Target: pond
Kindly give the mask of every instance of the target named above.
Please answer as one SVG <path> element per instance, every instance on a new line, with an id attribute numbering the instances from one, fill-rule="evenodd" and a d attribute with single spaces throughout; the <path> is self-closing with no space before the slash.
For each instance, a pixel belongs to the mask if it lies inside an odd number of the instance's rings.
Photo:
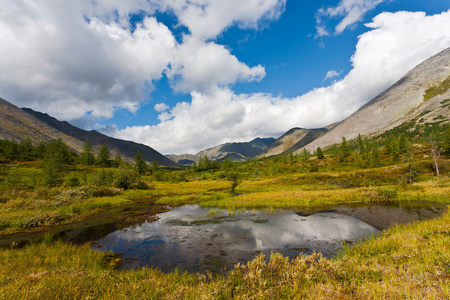
<path id="1" fill-rule="evenodd" d="M 159 215 L 159 220 L 152 222 L 147 222 L 112 232 L 101 238 L 95 244 L 95 248 L 104 251 L 111 251 L 122 254 L 123 262 L 120 268 L 133 268 L 147 266 L 157 267 L 164 271 L 169 271 L 175 268 L 191 271 L 219 271 L 223 269 L 230 269 L 237 263 L 245 263 L 262 252 L 268 256 L 274 251 L 290 257 L 304 253 L 321 252 L 324 256 L 331 257 L 341 250 L 344 244 L 354 243 L 363 238 L 376 234 L 381 230 L 398 223 L 403 223 L 435 217 L 443 213 L 445 207 L 437 205 L 426 207 L 406 205 L 388 206 L 384 205 L 358 206 L 341 206 L 333 209 L 314 212 L 305 212 L 284 210 L 272 212 L 257 210 L 230 211 L 216 208 L 204 208 L 195 205 L 178 207 Z"/>

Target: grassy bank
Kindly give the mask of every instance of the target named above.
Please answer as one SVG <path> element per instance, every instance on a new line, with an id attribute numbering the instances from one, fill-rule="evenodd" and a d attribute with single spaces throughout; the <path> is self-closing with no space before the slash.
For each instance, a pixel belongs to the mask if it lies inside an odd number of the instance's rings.
<path id="1" fill-rule="evenodd" d="M 89 298 L 100 299 L 226 299 L 230 298 L 245 299 L 277 299 L 281 298 L 302 299 L 327 299 L 331 298 L 342 299 L 352 298 L 367 299 L 448 299 L 450 295 L 450 212 L 441 218 L 413 224 L 394 227 L 377 237 L 347 249 L 336 259 L 327 259 L 318 255 L 300 256 L 291 260 L 274 253 L 267 263 L 261 255 L 246 265 L 238 265 L 225 275 L 197 274 L 182 273 L 175 271 L 167 274 L 148 268 L 118 272 L 114 270 L 114 257 L 105 253 L 95 252 L 87 245 L 75 246 L 59 242 L 35 244 L 21 249 L 4 249 L 0 251 L 0 260 L 3 266 L 0 270 L 0 299 L 60 299 L 64 298 L 83 299 Z"/>

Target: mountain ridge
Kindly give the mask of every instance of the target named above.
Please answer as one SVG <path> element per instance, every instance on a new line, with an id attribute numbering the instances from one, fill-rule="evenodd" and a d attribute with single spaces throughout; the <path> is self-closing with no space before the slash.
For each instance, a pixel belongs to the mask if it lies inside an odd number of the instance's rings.
<path id="1" fill-rule="evenodd" d="M 137 150 L 140 150 L 144 160 L 151 162 L 155 160 L 161 165 L 168 166 L 177 166 L 177 164 L 155 150 L 148 146 L 129 141 L 112 138 L 95 131 L 89 131 L 83 130 L 71 125 L 67 122 L 58 120 L 44 113 L 38 112 L 28 108 L 20 108 L 5 100 L 0 97 L 0 139 L 14 139 L 18 141 L 29 139 L 35 145 L 43 142 L 60 139 L 66 143 L 68 147 L 78 153 L 82 152 L 85 143 L 88 139 L 95 149 L 99 149 L 102 144 L 106 144 L 112 153 L 119 153 L 127 160 L 132 160 Z"/>
<path id="2" fill-rule="evenodd" d="M 203 150 L 195 154 L 167 155 L 167 157 L 180 164 L 185 165 L 191 165 L 195 162 L 198 162 L 201 157 L 207 156 L 209 159 L 222 161 L 228 158 L 233 161 L 244 161 L 251 158 L 255 157 L 269 145 L 275 141 L 275 138 L 260 138 L 258 137 L 249 142 L 234 142 L 226 143 Z"/>

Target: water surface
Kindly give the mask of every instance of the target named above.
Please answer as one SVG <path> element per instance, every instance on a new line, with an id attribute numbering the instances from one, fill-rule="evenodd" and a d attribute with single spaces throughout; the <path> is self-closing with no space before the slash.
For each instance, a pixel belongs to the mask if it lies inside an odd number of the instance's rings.
<path id="1" fill-rule="evenodd" d="M 272 252 L 278 252 L 290 257 L 303 253 L 321 252 L 325 256 L 332 256 L 342 249 L 344 243 L 351 243 L 371 235 L 376 235 L 379 231 L 395 224 L 416 221 L 438 216 L 444 212 L 444 206 L 421 207 L 398 205 L 394 207 L 382 205 L 342 206 L 329 210 L 314 212 L 305 212 L 284 210 L 271 213 L 259 210 L 244 210 L 235 212 L 219 209 L 202 208 L 196 205 L 179 207 L 165 213 L 159 214 L 159 221 L 145 223 L 115 231 L 98 240 L 97 248 L 103 251 L 111 250 L 116 253 L 121 253 L 124 260 L 121 268 L 133 268 L 147 265 L 169 271 L 176 267 L 183 270 L 196 271 L 231 269 L 236 263 L 245 263 L 262 252 L 268 256 Z"/>

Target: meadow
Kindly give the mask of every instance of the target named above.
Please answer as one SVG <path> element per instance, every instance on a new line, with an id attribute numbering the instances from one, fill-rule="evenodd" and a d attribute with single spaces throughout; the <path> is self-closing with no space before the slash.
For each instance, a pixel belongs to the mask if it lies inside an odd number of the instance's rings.
<path id="1" fill-rule="evenodd" d="M 312 153 L 297 155 L 287 153 L 278 157 L 235 163 L 227 161 L 220 164 L 205 160 L 206 165 L 189 168 L 166 169 L 155 165 L 141 172 L 136 171 L 135 165 L 125 163 L 119 167 L 84 164 L 76 161 L 62 164 L 56 177 L 58 184 L 49 184 L 44 173 L 47 162 L 43 159 L 26 160 L 3 158 L 0 164 L 0 263 L 0 299 L 124 299 L 330 299 L 450 299 L 450 211 L 436 219 L 394 226 L 357 244 L 345 246 L 343 251 L 333 258 L 324 258 L 318 253 L 288 258 L 276 253 L 267 258 L 259 255 L 245 265 L 239 264 L 232 269 L 219 273 L 188 273 L 178 269 L 165 273 L 150 266 L 133 270 L 117 270 L 121 263 L 121 255 L 94 251 L 90 244 L 73 244 L 57 238 L 57 232 L 65 228 L 114 222 L 120 227 L 154 220 L 157 213 L 178 205 L 195 204 L 206 207 L 227 208 L 231 214 L 237 210 L 258 208 L 270 211 L 287 208 L 317 210 L 342 204 L 357 203 L 398 203 L 406 201 L 417 203 L 439 203 L 450 205 L 450 161 L 444 153 L 435 161 L 430 150 L 431 143 L 413 138 L 405 151 L 390 146 L 392 142 L 388 136 L 365 142 L 362 150 L 357 140 L 326 150 L 323 159 Z"/>

